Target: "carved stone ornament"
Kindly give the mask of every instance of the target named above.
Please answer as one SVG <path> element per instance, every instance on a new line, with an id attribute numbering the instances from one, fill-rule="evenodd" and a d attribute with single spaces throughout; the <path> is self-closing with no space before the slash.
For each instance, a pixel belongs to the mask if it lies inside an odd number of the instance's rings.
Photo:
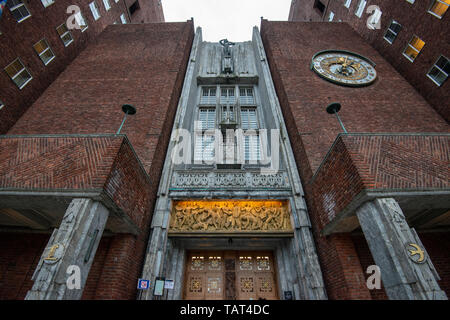
<path id="1" fill-rule="evenodd" d="M 194 232 L 198 231 L 209 232 L 252 232 L 256 231 L 269 232 L 277 232 L 292 231 L 289 210 L 286 202 L 274 200 L 262 201 L 234 201 L 179 201 L 174 203 L 170 226 L 170 232 Z"/>

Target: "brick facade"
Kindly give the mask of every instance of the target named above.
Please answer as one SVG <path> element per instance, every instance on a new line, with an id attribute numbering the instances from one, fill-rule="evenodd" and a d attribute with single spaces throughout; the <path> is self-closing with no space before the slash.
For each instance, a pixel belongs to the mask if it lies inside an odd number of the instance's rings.
<path id="1" fill-rule="evenodd" d="M 89 276 L 87 290 L 83 298 L 108 299 L 134 299 L 136 294 L 136 281 L 141 271 L 156 194 L 187 65 L 194 34 L 193 21 L 182 23 L 118 25 L 108 26 L 95 43 L 84 50 L 18 121 L 8 134 L 76 134 L 115 133 L 123 119 L 122 104 L 129 103 L 137 107 L 137 114 L 128 117 L 121 133 L 126 134 L 150 179 L 150 186 L 142 188 L 137 181 L 128 182 L 129 171 L 139 165 L 130 161 L 134 155 L 128 150 L 119 150 L 119 156 L 113 164 L 113 171 L 124 173 L 106 179 L 105 188 L 112 198 L 118 194 L 116 201 L 129 205 L 124 210 L 131 215 L 141 231 L 137 236 L 130 234 L 117 234 L 111 237 L 103 238 L 96 256 L 93 267 L 94 272 Z M 126 194 L 116 193 L 118 189 L 125 190 L 135 197 L 144 189 L 150 197 L 137 197 L 138 202 L 133 204 Z M 145 212 L 139 212 L 145 205 Z M 128 162 L 128 167 L 120 166 Z"/>
<path id="2" fill-rule="evenodd" d="M 319 0 L 326 6 L 322 15 L 313 5 L 318 0 L 292 0 L 289 21 L 327 21 L 331 11 L 335 14 L 333 21 L 336 22 L 340 20 L 346 22 L 357 32 L 393 66 L 446 120 L 450 122 L 450 81 L 446 81 L 440 88 L 431 80 L 426 75 L 437 60 L 442 54 L 450 60 L 450 43 L 448 35 L 448 27 L 450 19 L 450 9 L 440 19 L 428 13 L 432 1 L 416 1 L 412 4 L 406 1 L 378 0 L 368 0 L 361 19 L 354 14 L 360 0 L 353 0 L 349 8 L 345 8 L 343 0 Z M 412 63 L 402 54 L 407 45 L 414 35 L 422 39 L 426 44 L 416 59 Z M 370 15 L 366 10 L 370 5 L 377 5 L 382 11 L 381 25 L 379 29 L 372 30 L 367 28 L 366 23 Z M 383 39 L 384 35 L 392 20 L 396 21 L 402 25 L 402 29 L 392 44 Z"/>
<path id="3" fill-rule="evenodd" d="M 314 195 L 311 179 L 330 149 L 341 128 L 336 118 L 325 111 L 326 106 L 334 101 L 343 104 L 340 113 L 341 118 L 349 132 L 386 133 L 413 132 L 448 132 L 449 128 L 446 122 L 404 78 L 374 49 L 368 44 L 347 24 L 335 23 L 270 22 L 263 20 L 261 26 L 261 33 L 276 90 L 278 95 L 299 171 L 302 178 L 319 256 L 329 297 L 333 299 L 371 299 L 372 295 L 365 285 L 364 265 L 359 260 L 365 258 L 359 256 L 350 234 L 336 234 L 325 237 L 319 233 L 323 225 L 321 209 L 323 205 Z M 376 63 L 378 78 L 374 84 L 363 88 L 350 88 L 333 84 L 321 78 L 310 69 L 311 59 L 315 53 L 328 49 L 336 49 L 352 51 L 367 57 Z M 356 177 L 356 180 L 349 180 L 348 189 L 344 185 L 339 191 L 344 196 L 353 191 L 356 194 L 366 181 Z M 350 160 L 351 154 L 337 152 L 341 163 L 352 170 L 355 165 Z"/>
<path id="4" fill-rule="evenodd" d="M 35 1 L 25 0 L 24 2 L 32 16 L 19 23 L 14 19 L 8 9 L 4 10 L 0 22 L 0 49 L 2 53 L 0 57 L 0 100 L 6 105 L 0 111 L 0 134 L 5 134 L 20 117 L 40 96 L 44 91 L 73 60 L 86 48 L 88 44 L 94 42 L 98 35 L 108 26 L 116 22 L 120 23 L 120 15 L 124 13 L 129 23 L 131 21 L 124 0 L 120 0 L 117 4 L 114 0 L 109 0 L 111 8 L 106 10 L 102 0 L 95 0 L 99 9 L 100 18 L 95 21 L 88 4 L 94 0 L 58 0 L 45 9 L 40 0 Z M 55 29 L 66 21 L 70 17 L 66 12 L 69 5 L 78 5 L 89 27 L 84 31 L 73 29 L 71 33 L 74 41 L 66 48 Z M 14 84 L 8 75 L 3 69 L 19 57 L 33 78 L 26 86 L 20 89 Z M 155 8 L 160 8 L 155 0 L 147 0 L 145 5 L 141 6 L 140 15 L 146 14 L 144 18 L 139 19 L 147 22 L 161 22 L 163 18 L 162 11 L 158 13 Z M 34 50 L 32 46 L 45 37 L 55 57 L 46 67 Z"/>

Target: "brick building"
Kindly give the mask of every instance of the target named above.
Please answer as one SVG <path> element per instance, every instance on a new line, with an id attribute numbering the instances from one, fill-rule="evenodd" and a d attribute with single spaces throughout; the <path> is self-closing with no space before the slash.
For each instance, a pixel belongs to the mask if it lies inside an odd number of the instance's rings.
<path id="1" fill-rule="evenodd" d="M 292 0 L 289 16 L 289 21 L 318 21 L 347 22 L 356 31 L 392 65 L 446 120 L 450 122 L 450 84 L 446 80 L 450 72 L 450 39 L 447 31 L 449 27 L 450 14 L 448 9 L 450 2 L 446 0 L 402 0 L 398 1 L 382 0 Z M 375 28 L 370 28 L 366 25 L 373 21 Z"/>
<path id="2" fill-rule="evenodd" d="M 0 77 L 0 85 L 2 89 L 0 97 L 1 114 L 0 134 L 4 134 L 72 61 L 85 49 L 88 44 L 93 42 L 106 26 L 115 23 L 140 23 L 163 22 L 164 18 L 161 5 L 159 0 L 91 0 L 79 0 L 75 1 L 63 0 L 44 0 L 40 1 L 18 0 L 9 0 L 0 20 L 0 66 L 2 70 Z M 71 15 L 77 12 L 68 6 L 78 6 L 80 18 L 84 20 L 83 31 L 75 29 L 69 30 L 67 24 L 73 22 Z M 9 65 L 9 71 L 5 72 Z M 14 76 L 16 81 L 11 80 Z"/>
<path id="3" fill-rule="evenodd" d="M 181 23 L 121 24 L 107 26 L 46 88 L 0 139 L 0 299 L 154 299 L 156 278 L 174 279 L 174 288 L 163 294 L 168 299 L 446 299 L 450 291 L 449 220 L 450 210 L 449 127 L 445 119 L 374 47 L 346 23 L 261 21 L 261 29 L 254 27 L 251 41 L 233 43 L 224 39 L 219 43 L 203 42 L 201 27 L 194 32 L 193 20 Z M 381 269 L 382 289 L 369 289 L 367 268 L 375 264 Z M 70 290 L 67 271 L 76 266 L 80 269 L 82 290 Z M 123 118 L 122 105 L 134 105 L 137 114 L 128 115 L 119 135 L 117 131 Z M 150 290 L 136 290 L 137 278 L 150 279 Z M 339 119 L 327 112 L 340 104 Z"/>

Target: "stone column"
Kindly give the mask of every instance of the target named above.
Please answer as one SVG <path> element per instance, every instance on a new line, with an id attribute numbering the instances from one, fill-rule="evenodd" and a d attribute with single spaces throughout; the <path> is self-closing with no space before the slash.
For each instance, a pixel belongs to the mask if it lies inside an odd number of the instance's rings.
<path id="1" fill-rule="evenodd" d="M 88 274 L 110 212 L 101 203 L 88 199 L 73 199 L 66 211 L 59 228 L 55 229 L 41 258 L 32 278 L 34 282 L 32 289 L 26 295 L 26 300 L 73 300 L 81 298 Z M 79 279 L 80 289 L 77 289 L 77 283 L 76 278 L 79 270 Z"/>
<path id="2" fill-rule="evenodd" d="M 375 262 L 381 271 L 381 277 L 387 294 L 390 299 L 417 300 L 447 300 L 445 292 L 441 290 L 437 282 L 440 279 L 428 255 L 415 230 L 409 227 L 402 211 L 396 200 L 392 198 L 378 198 L 372 201 L 367 202 L 357 209 L 356 213 Z"/>

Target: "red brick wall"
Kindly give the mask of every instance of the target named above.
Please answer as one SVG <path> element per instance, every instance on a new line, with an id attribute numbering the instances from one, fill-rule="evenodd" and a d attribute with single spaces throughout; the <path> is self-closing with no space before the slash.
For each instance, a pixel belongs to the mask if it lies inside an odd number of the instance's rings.
<path id="1" fill-rule="evenodd" d="M 93 297 L 99 299 L 135 299 L 137 279 L 141 271 L 156 194 L 187 65 L 194 34 L 193 22 L 182 23 L 113 25 L 107 28 L 96 43 L 84 50 L 33 105 L 8 133 L 12 134 L 75 133 L 115 133 L 123 118 L 121 104 L 129 103 L 137 107 L 137 114 L 129 117 L 121 132 L 127 135 L 151 180 L 148 199 L 140 198 L 138 203 L 133 206 L 131 211 L 141 210 L 140 206 L 147 201 L 149 205 L 139 224 L 142 232 L 138 236 L 128 235 L 116 235 L 109 240 L 109 245 L 102 246 L 94 262 L 96 270 L 89 279 L 90 288 L 85 297 Z M 127 159 L 131 154 L 123 151 L 120 155 Z M 118 187 L 117 181 L 111 187 Z"/>
<path id="2" fill-rule="evenodd" d="M 117 2 L 110 0 L 111 9 L 106 12 L 102 0 L 96 0 L 101 16 L 98 20 L 94 20 L 88 4 L 94 0 L 59 0 L 45 9 L 40 0 L 24 0 L 25 4 L 31 13 L 31 17 L 18 24 L 7 8 L 4 10 L 0 22 L 0 53 L 0 99 L 6 106 L 0 110 L 0 134 L 4 134 L 39 97 L 44 91 L 87 45 L 95 40 L 105 27 L 116 21 L 120 24 L 120 16 L 123 12 L 128 19 L 128 14 L 124 0 Z M 66 12 L 68 5 L 78 5 L 88 25 L 88 29 L 83 32 L 76 30 L 71 31 L 74 42 L 65 47 L 58 34 L 56 28 L 66 21 L 69 16 Z M 3 69 L 17 58 L 18 56 L 34 78 L 21 90 L 15 85 Z M 33 49 L 33 45 L 45 37 L 55 55 L 55 59 L 45 66 Z M 156 4 L 158 0 L 147 0 L 141 11 L 146 14 L 146 22 L 152 22 L 161 21 L 162 10 L 159 14 L 154 8 L 159 8 Z"/>
<path id="3" fill-rule="evenodd" d="M 132 14 L 130 14 L 131 19 L 131 23 L 142 23 L 161 22 L 165 21 L 162 7 L 161 0 L 128 0 L 124 0 L 129 12 L 129 8 L 137 1 L 138 1 L 139 5 L 139 9 Z"/>
<path id="4" fill-rule="evenodd" d="M 450 10 L 440 20 L 427 12 L 432 1 L 416 1 L 413 5 L 406 1 L 378 0 L 368 0 L 365 11 L 360 19 L 354 14 L 360 0 L 353 0 L 349 9 L 343 6 L 344 0 L 331 0 L 322 19 L 326 21 L 331 10 L 335 14 L 334 21 L 342 20 L 348 23 L 400 73 L 409 83 L 413 85 L 424 98 L 446 119 L 450 122 L 450 84 L 448 80 L 440 87 L 434 84 L 426 75 L 441 54 L 450 59 L 450 43 L 448 35 L 448 27 L 450 19 Z M 320 17 L 312 10 L 314 0 L 293 0 L 289 21 L 320 21 Z M 425 46 L 413 63 L 404 57 L 402 53 L 414 34 L 425 41 Z M 381 28 L 376 30 L 366 28 L 366 22 L 370 14 L 366 14 L 366 9 L 371 5 L 378 5 L 382 11 Z M 402 25 L 402 29 L 393 44 L 390 44 L 382 38 L 393 19 L 397 21 Z"/>
<path id="5" fill-rule="evenodd" d="M 49 239 L 50 235 L 44 234 L 3 233 L 2 233 L 0 233 L 0 300 L 9 300 L 22 299 L 26 296 L 27 291 L 31 289 L 33 283 L 31 278 L 38 263 L 42 253 Z"/>
<path id="6" fill-rule="evenodd" d="M 329 150 L 336 137 L 341 130 L 336 118 L 326 113 L 325 108 L 330 103 L 339 101 L 342 105 L 340 115 L 348 131 L 354 132 L 448 132 L 449 128 L 445 121 L 402 76 L 349 26 L 345 24 L 282 22 L 270 22 L 263 20 L 261 24 L 261 33 L 269 64 L 298 167 L 303 182 L 319 257 L 323 272 L 328 295 L 332 299 L 372 298 L 371 294 L 365 285 L 365 277 L 358 254 L 349 235 L 335 235 L 324 237 L 320 235 L 321 222 L 319 218 L 321 208 L 323 204 L 313 197 L 312 186 L 308 183 Z M 352 88 L 335 85 L 317 76 L 310 68 L 311 57 L 320 50 L 338 49 L 356 52 L 367 57 L 376 63 L 378 79 L 373 85 L 362 88 Z M 345 194 L 348 190 L 339 190 Z"/>

